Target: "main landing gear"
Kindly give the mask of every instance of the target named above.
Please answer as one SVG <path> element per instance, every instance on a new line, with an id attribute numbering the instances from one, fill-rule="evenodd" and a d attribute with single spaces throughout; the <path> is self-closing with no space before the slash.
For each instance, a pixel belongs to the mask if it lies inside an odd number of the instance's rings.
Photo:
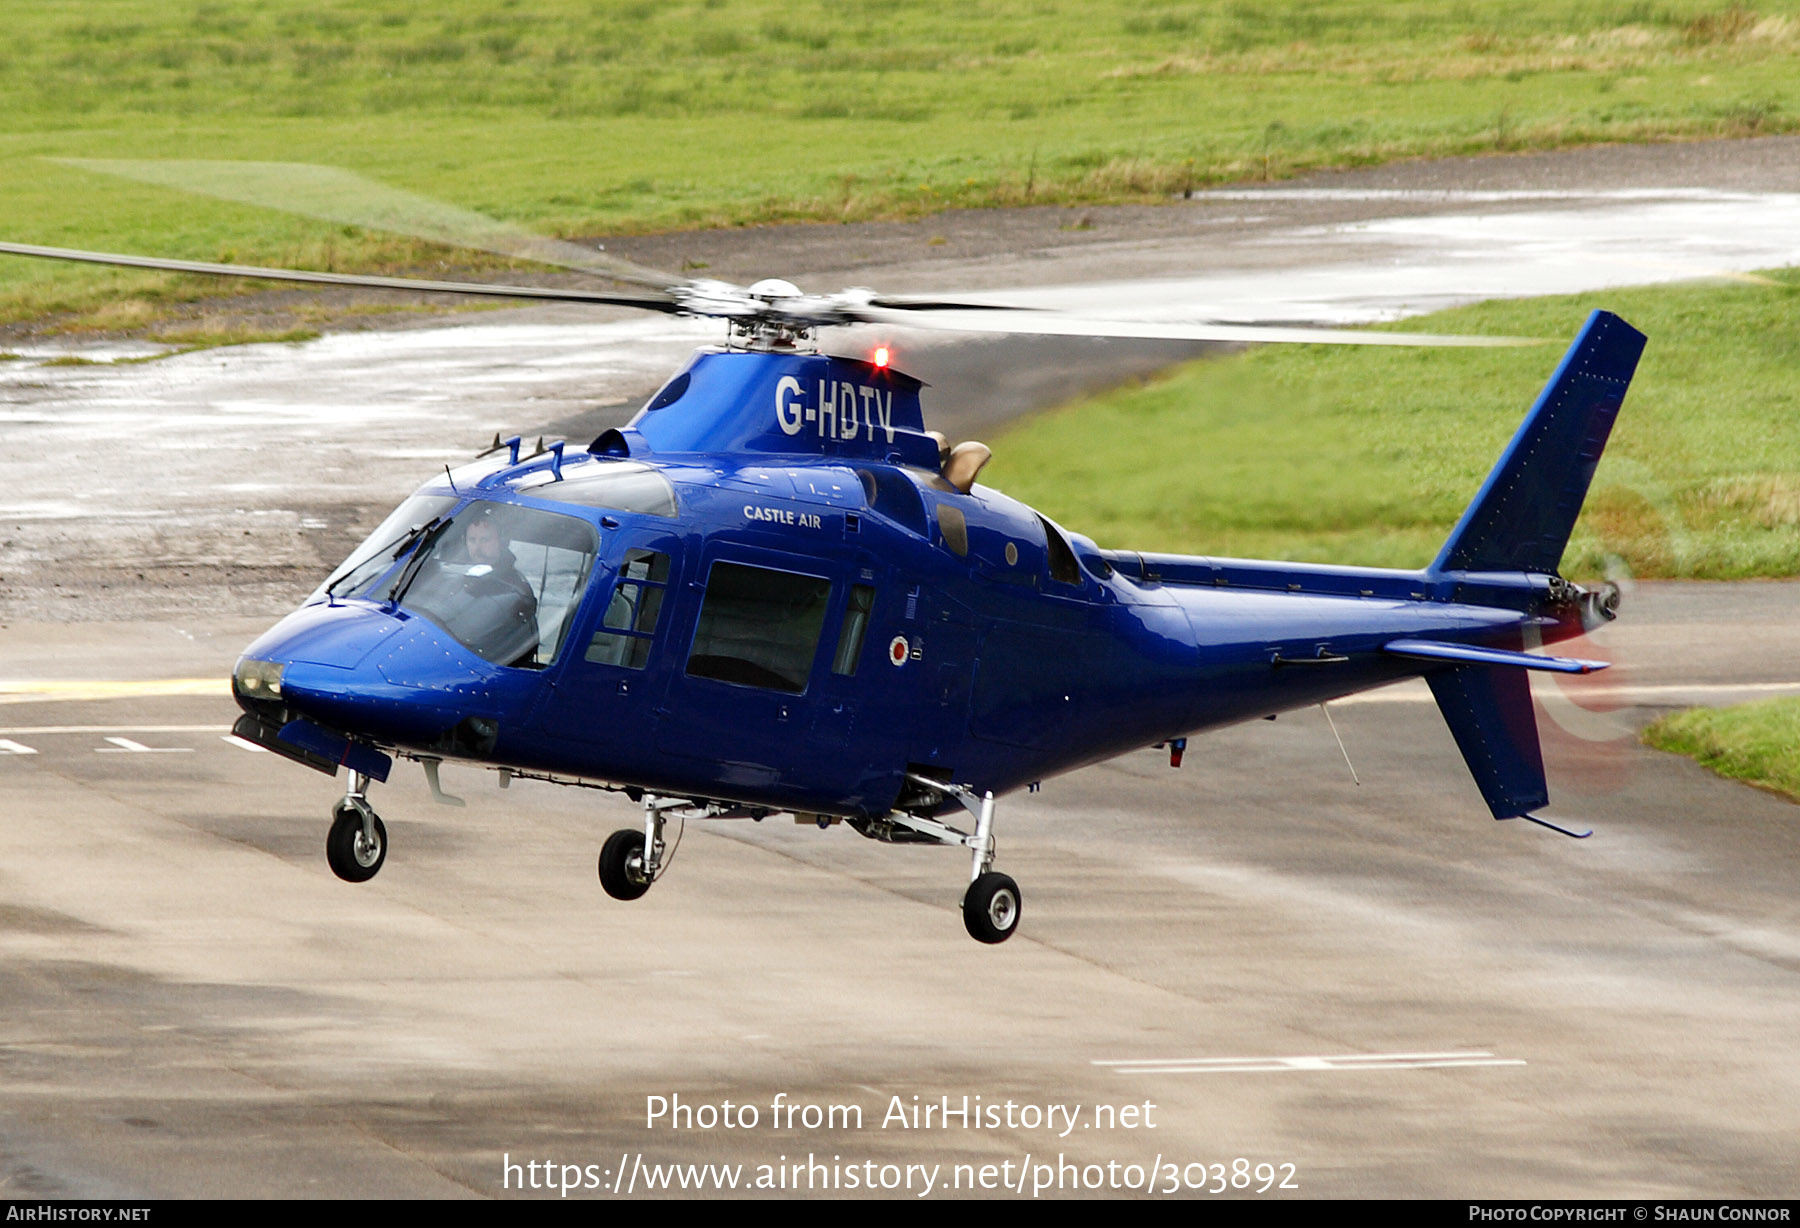
<path id="1" fill-rule="evenodd" d="M 346 795 L 333 810 L 333 823 L 326 842 L 327 860 L 333 872 L 343 880 L 360 883 L 372 879 L 384 863 L 387 846 L 387 837 L 384 824 L 369 804 L 366 795 L 370 780 L 369 776 L 352 772 Z"/>
<path id="2" fill-rule="evenodd" d="M 1002 943 L 1016 932 L 1022 912 L 1022 892 L 1012 877 L 992 870 L 996 847 L 993 832 L 995 802 L 991 793 L 979 793 L 963 786 L 910 774 L 907 780 L 965 808 L 977 821 L 971 834 L 931 818 L 897 811 L 875 819 L 851 818 L 846 822 L 865 837 L 889 843 L 934 844 L 971 850 L 970 882 L 960 904 L 966 928 L 977 941 L 988 944 Z M 664 844 L 665 825 L 669 818 L 763 818 L 768 810 L 645 795 L 643 829 L 621 829 L 607 839 L 598 858 L 598 877 L 610 897 L 625 901 L 641 898 L 668 867 L 675 849 Z M 835 821 L 828 816 L 814 816 L 822 828 Z"/>
<path id="3" fill-rule="evenodd" d="M 1005 941 L 1016 929 L 1021 914 L 1021 896 L 1016 882 L 1006 874 L 991 871 L 980 875 L 972 881 L 962 901 L 962 911 L 966 929 L 972 937 L 983 943 L 996 944 Z"/>
<path id="4" fill-rule="evenodd" d="M 1016 930 L 1022 914 L 1022 895 L 1016 882 L 1009 876 L 991 869 L 997 848 L 993 834 L 994 798 L 991 792 L 977 794 L 968 788 L 910 774 L 909 779 L 958 803 L 977 820 L 973 834 L 966 834 L 932 820 L 909 816 L 889 816 L 918 832 L 937 828 L 938 842 L 968 847 L 972 855 L 970 882 L 960 905 L 965 925 L 970 936 L 985 944 L 997 944 L 1009 939 Z"/>
<path id="5" fill-rule="evenodd" d="M 992 793 L 977 793 L 970 788 L 909 773 L 907 780 L 965 808 L 976 820 L 974 833 L 965 832 L 932 818 L 896 811 L 877 820 L 849 820 L 858 831 L 870 838 L 893 843 L 925 843 L 970 849 L 972 858 L 969 885 L 960 904 L 967 932 L 978 941 L 988 944 L 1004 943 L 1016 931 L 1022 914 L 1022 893 L 1012 877 L 992 870 L 996 847 L 993 832 L 995 802 Z"/>

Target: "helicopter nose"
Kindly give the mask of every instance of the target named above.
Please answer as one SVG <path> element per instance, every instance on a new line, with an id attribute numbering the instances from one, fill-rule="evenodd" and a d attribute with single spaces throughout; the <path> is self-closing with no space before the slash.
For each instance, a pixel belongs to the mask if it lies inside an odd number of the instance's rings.
<path id="1" fill-rule="evenodd" d="M 298 718 L 374 743 L 468 754 L 490 749 L 497 723 L 492 720 L 491 668 L 425 621 L 359 605 L 319 605 L 299 610 L 249 646 L 234 676 L 234 691 L 241 707 L 267 724 L 280 725 Z"/>

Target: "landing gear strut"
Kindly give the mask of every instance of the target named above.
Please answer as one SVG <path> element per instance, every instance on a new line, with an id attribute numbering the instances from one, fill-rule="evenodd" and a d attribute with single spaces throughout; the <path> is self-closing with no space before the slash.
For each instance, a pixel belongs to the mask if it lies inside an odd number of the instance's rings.
<path id="1" fill-rule="evenodd" d="M 643 896 L 666 866 L 669 853 L 663 840 L 667 811 L 688 808 L 691 804 L 681 799 L 663 799 L 646 794 L 644 798 L 644 825 L 642 829 L 622 829 L 612 834 L 604 844 L 598 863 L 598 874 L 603 888 L 610 897 L 623 901 L 635 900 Z"/>
<path id="2" fill-rule="evenodd" d="M 383 865 L 387 846 L 385 826 L 365 797 L 371 779 L 362 773 L 352 772 L 346 795 L 333 810 L 333 823 L 326 842 L 327 860 L 334 873 L 343 880 L 360 883 L 373 878 Z"/>
<path id="3" fill-rule="evenodd" d="M 992 870 L 996 847 L 993 831 L 995 800 L 990 792 L 977 793 L 966 787 L 909 773 L 909 780 L 959 804 L 977 819 L 974 833 L 965 833 L 933 819 L 896 812 L 883 819 L 858 826 L 863 833 L 881 839 L 965 847 L 971 851 L 970 884 L 960 904 L 966 928 L 975 940 L 988 944 L 1002 943 L 1016 931 L 1022 912 L 1022 895 L 1015 880 Z"/>

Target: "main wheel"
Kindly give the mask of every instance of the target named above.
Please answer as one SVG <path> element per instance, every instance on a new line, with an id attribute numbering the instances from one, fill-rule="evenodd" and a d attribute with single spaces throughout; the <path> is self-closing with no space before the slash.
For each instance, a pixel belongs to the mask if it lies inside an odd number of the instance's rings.
<path id="1" fill-rule="evenodd" d="M 614 833 L 607 839 L 599 856 L 598 873 L 602 886 L 609 896 L 624 901 L 639 899 L 648 891 L 651 883 L 643 870 L 644 834 L 641 830 L 623 829 Z"/>
<path id="2" fill-rule="evenodd" d="M 987 872 L 972 882 L 962 901 L 962 910 L 966 928 L 972 937 L 983 943 L 995 944 L 1005 941 L 1017 928 L 1021 913 L 1021 894 L 1015 881 L 1003 873 Z"/>
<path id="3" fill-rule="evenodd" d="M 364 882 L 374 877 L 384 863 L 387 841 L 385 827 L 378 815 L 372 819 L 373 842 L 365 836 L 362 816 L 353 806 L 339 806 L 326 842 L 327 862 L 337 876 L 348 882 Z"/>

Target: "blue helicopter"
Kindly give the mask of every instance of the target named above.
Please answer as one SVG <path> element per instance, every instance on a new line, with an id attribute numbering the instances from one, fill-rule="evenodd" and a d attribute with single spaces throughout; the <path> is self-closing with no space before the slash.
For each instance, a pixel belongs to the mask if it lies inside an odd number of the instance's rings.
<path id="1" fill-rule="evenodd" d="M 1470 344 L 1497 340 L 1233 325 L 1141 323 L 860 291 L 811 296 L 779 280 L 742 287 L 673 277 L 585 249 L 548 257 L 637 287 L 629 293 L 327 274 L 1 244 L 2 252 L 236 276 L 611 304 L 727 320 L 729 343 L 700 351 L 628 423 L 579 448 L 498 440 L 474 462 L 432 478 L 403 502 L 299 607 L 247 648 L 233 674 L 237 736 L 349 783 L 327 834 L 328 864 L 344 880 L 368 881 L 383 867 L 389 839 L 368 795 L 402 757 L 420 762 L 441 801 L 438 767 L 447 758 L 519 777 L 623 792 L 643 807 L 643 822 L 606 839 L 597 866 L 604 891 L 620 901 L 642 897 L 670 864 L 669 823 L 788 815 L 886 842 L 948 845 L 971 855 L 961 910 L 971 937 L 998 944 L 1018 929 L 1020 887 L 994 866 L 997 796 L 1132 750 L 1162 745 L 1178 766 L 1189 736 L 1423 676 L 1495 819 L 1524 818 L 1579 837 L 1538 813 L 1549 803 L 1527 671 L 1592 672 L 1606 663 L 1533 652 L 1615 618 L 1617 587 L 1583 588 L 1556 569 L 1645 342 L 1616 315 L 1591 316 L 1433 562 L 1416 572 L 1108 550 L 976 480 L 990 451 L 928 432 L 917 382 L 887 362 L 818 352 L 816 331 L 849 323 L 993 331 L 1380 344 Z"/>

